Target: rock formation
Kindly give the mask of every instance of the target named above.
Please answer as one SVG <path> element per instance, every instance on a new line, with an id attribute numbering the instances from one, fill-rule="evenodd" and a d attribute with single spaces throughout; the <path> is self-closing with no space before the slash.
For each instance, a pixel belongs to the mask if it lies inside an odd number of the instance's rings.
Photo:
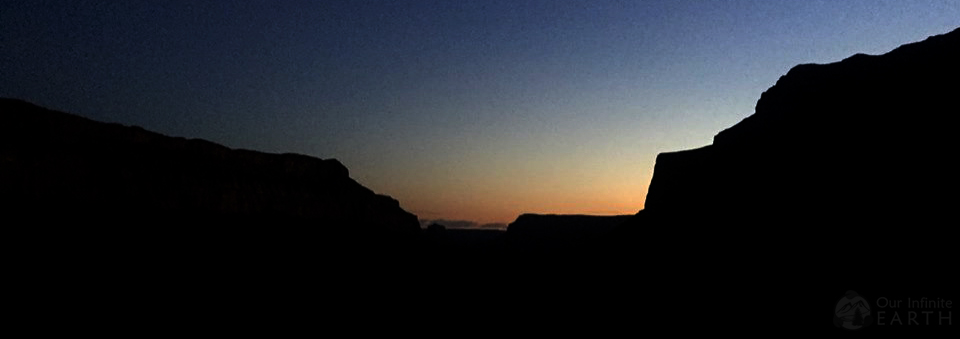
<path id="1" fill-rule="evenodd" d="M 205 322 L 242 320 L 262 324 L 317 317 L 317 311 L 325 308 L 345 321 L 358 321 L 352 315 L 374 303 L 388 305 L 410 294 L 404 291 L 422 284 L 411 271 L 421 258 L 422 237 L 417 217 L 401 209 L 396 199 L 374 193 L 349 177 L 347 168 L 337 161 L 294 154 L 273 154 L 228 148 L 208 141 L 168 137 L 139 128 L 98 122 L 11 99 L 0 99 L 0 201 L 5 239 L 13 268 L 10 281 L 29 285 L 31 302 L 44 307 L 68 307 L 89 314 L 110 314 L 111 322 L 134 324 L 147 318 L 179 325 L 182 319 L 201 319 Z"/>
<path id="2" fill-rule="evenodd" d="M 657 307 L 648 313 L 652 322 L 672 326 L 693 325 L 714 329 L 765 332 L 780 329 L 794 333 L 825 334 L 834 327 L 819 316 L 819 310 L 850 289 L 875 297 L 890 296 L 956 295 L 956 282 L 944 271 L 956 266 L 950 249 L 955 247 L 952 233 L 960 167 L 951 155 L 957 150 L 954 116 L 960 111 L 960 29 L 875 56 L 859 54 L 832 64 L 795 66 L 760 97 L 754 114 L 715 136 L 713 144 L 698 149 L 659 154 L 644 209 L 615 232 L 613 241 L 622 251 L 624 269 L 635 269 L 649 277 L 636 283 L 643 293 L 637 298 Z M 791 300 L 769 321 L 751 321 L 756 296 L 763 300 Z M 695 296 L 696 305 L 707 305 L 689 318 L 676 319 L 671 316 L 689 311 L 676 300 Z M 896 336 L 903 329 L 863 329 Z"/>
<path id="3" fill-rule="evenodd" d="M 951 120 L 960 107 L 955 97 L 960 87 L 955 80 L 960 74 L 960 30 L 921 42 L 905 45 L 881 56 L 855 55 L 840 62 L 823 65 L 797 65 L 761 96 L 754 114 L 716 135 L 713 144 L 699 149 L 659 155 L 646 203 L 647 212 L 696 211 L 763 218 L 788 214 L 806 216 L 829 214 L 852 221 L 870 222 L 864 218 L 889 221 L 891 217 L 912 219 L 928 214 L 917 212 L 947 208 L 953 204 L 939 194 L 957 189 L 956 164 L 948 155 L 954 152 L 956 143 Z M 766 222 L 750 219 L 751 224 Z"/>
<path id="4" fill-rule="evenodd" d="M 168 137 L 139 128 L 98 122 L 74 115 L 45 109 L 19 100 L 0 99 L 0 196 L 7 216 L 18 216 L 24 225 L 41 222 L 61 227 L 88 223 L 93 227 L 119 227 L 113 234 L 133 232 L 155 226 L 178 230 L 180 237 L 221 232 L 229 233 L 252 227 L 258 232 L 286 233 L 310 236 L 291 236 L 296 241 L 324 241 L 323 237 L 388 238 L 417 237 L 420 229 L 417 217 L 401 209 L 397 200 L 373 192 L 350 178 L 346 167 L 333 158 L 325 160 L 297 154 L 273 154 L 228 148 L 205 140 Z"/>

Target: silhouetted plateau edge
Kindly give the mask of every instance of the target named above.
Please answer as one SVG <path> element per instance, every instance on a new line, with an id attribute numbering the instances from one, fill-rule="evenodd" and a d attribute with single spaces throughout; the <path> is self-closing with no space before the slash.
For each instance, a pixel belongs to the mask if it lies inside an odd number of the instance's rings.
<path id="1" fill-rule="evenodd" d="M 365 227 L 394 232 L 418 232 L 419 226 L 416 217 L 400 208 L 396 200 L 373 192 L 350 178 L 346 167 L 333 158 L 325 160 L 297 154 L 271 154 L 246 150 L 235 150 L 205 140 L 168 137 L 139 128 L 98 122 L 69 114 L 48 110 L 22 101 L 1 99 L 3 175 L 2 182 L 4 201 L 20 209 L 38 209 L 107 216 L 118 214 L 149 216 L 209 216 L 244 218 L 269 218 L 309 220 L 321 227 Z"/>
<path id="2" fill-rule="evenodd" d="M 956 166 L 948 155 L 955 152 L 954 131 L 951 122 L 958 109 L 956 98 L 960 32 L 931 37 L 924 41 L 905 45 L 881 56 L 856 55 L 839 62 L 825 65 L 807 64 L 794 67 L 761 96 L 756 106 L 756 112 L 739 123 L 717 134 L 713 144 L 694 150 L 659 154 L 645 206 L 650 213 L 668 213 L 672 210 L 701 210 L 724 214 L 759 215 L 755 212 L 743 213 L 743 209 L 761 210 L 761 214 L 810 216 L 838 210 L 882 216 L 883 221 L 897 216 L 912 219 L 925 215 L 919 210 L 947 208 L 951 203 L 937 192 L 956 188 Z"/>
<path id="3" fill-rule="evenodd" d="M 635 266 L 657 278 L 653 284 L 667 295 L 683 295 L 695 291 L 700 305 L 720 305 L 698 323 L 708 328 L 766 332 L 779 328 L 792 333 L 831 334 L 834 326 L 822 320 L 818 310 L 831 304 L 848 289 L 874 296 L 957 296 L 956 280 L 944 272 L 957 264 L 952 255 L 955 211 L 960 180 L 960 167 L 954 159 L 957 149 L 955 117 L 960 110 L 960 29 L 875 56 L 859 54 L 829 65 L 807 64 L 794 67 L 759 97 L 754 114 L 717 134 L 712 144 L 701 148 L 659 154 L 643 210 L 614 231 L 608 247 L 619 249 L 616 258 L 649 259 Z M 738 304 L 757 296 L 788 297 L 792 304 L 778 311 L 777 320 L 758 325 L 741 316 L 750 313 L 750 303 Z M 875 334 L 907 335 L 911 329 L 938 333 L 950 328 L 887 328 L 863 330 Z M 687 309 L 668 300 L 653 298 L 666 314 L 683 314 Z M 684 321 L 663 317 L 655 321 L 680 326 Z"/>
<path id="4" fill-rule="evenodd" d="M 18 282 L 41 291 L 35 304 L 84 305 L 84 314 L 93 314 L 109 307 L 131 311 L 122 315 L 125 323 L 145 319 L 165 319 L 173 315 L 214 319 L 255 317 L 257 321 L 303 318 L 309 304 L 322 297 L 325 304 L 346 313 L 354 306 L 403 298 L 380 285 L 408 265 L 416 264 L 422 239 L 417 217 L 401 209 L 396 199 L 376 194 L 350 178 L 347 168 L 337 161 L 294 154 L 275 154 L 233 149 L 204 140 L 168 137 L 139 128 L 98 122 L 13 99 L 0 99 L 0 207 L 4 215 L 3 230 Z M 391 289 L 420 284 L 418 279 L 395 279 Z M 357 295 L 342 291 L 368 291 Z"/>

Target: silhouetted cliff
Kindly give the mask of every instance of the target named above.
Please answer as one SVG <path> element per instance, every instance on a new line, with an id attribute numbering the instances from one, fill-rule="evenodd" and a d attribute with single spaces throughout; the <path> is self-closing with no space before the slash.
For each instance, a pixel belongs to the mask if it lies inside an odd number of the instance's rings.
<path id="1" fill-rule="evenodd" d="M 91 221 L 96 226 L 123 224 L 132 229 L 144 224 L 166 223 L 168 227 L 195 226 L 194 233 L 218 226 L 254 225 L 266 228 L 294 223 L 315 228 L 316 235 L 330 234 L 384 237 L 416 235 L 420 230 L 417 217 L 401 209 L 397 201 L 389 197 L 375 194 L 349 177 L 347 168 L 334 159 L 324 160 L 297 154 L 273 154 L 244 150 L 234 150 L 205 140 L 168 137 L 139 128 L 98 122 L 70 114 L 49 110 L 18 100 L 0 99 L 0 196 L 6 213 L 28 216 L 27 221 L 55 219 L 77 223 Z"/>
<path id="2" fill-rule="evenodd" d="M 404 295 L 393 291 L 422 283 L 396 278 L 399 272 L 420 259 L 421 233 L 417 217 L 401 209 L 396 200 L 372 192 L 349 177 L 347 169 L 337 161 L 294 154 L 272 154 L 228 148 L 208 141 L 168 137 L 138 128 L 92 121 L 75 115 L 52 111 L 18 100 L 0 99 L 0 212 L 17 282 L 29 282 L 29 288 L 39 290 L 37 305 L 79 305 L 86 313 L 105 308 L 136 311 L 134 318 L 168 319 L 174 314 L 181 319 L 245 319 L 256 313 L 256 322 L 301 319 L 322 306 L 350 315 L 352 305 L 386 304 Z M 381 285 L 390 279 L 390 289 Z"/>
<path id="3" fill-rule="evenodd" d="M 666 316 L 651 315 L 655 322 L 680 326 L 685 322 L 667 316 L 687 311 L 672 298 L 696 292 L 698 305 L 713 305 L 697 315 L 703 328 L 765 332 L 778 328 L 794 333 L 829 334 L 834 326 L 818 313 L 850 289 L 871 296 L 956 296 L 955 281 L 943 272 L 954 265 L 951 252 L 954 211 L 960 169 L 953 157 L 957 148 L 955 116 L 960 110 L 960 29 L 901 47 L 881 56 L 856 55 L 832 64 L 795 66 L 759 98 L 754 115 L 719 133 L 712 144 L 698 149 L 659 154 L 644 210 L 618 229 L 612 241 L 652 279 L 643 281 L 664 297 L 643 296 Z M 745 315 L 755 312 L 751 298 L 759 296 L 792 300 L 769 322 L 752 323 Z M 890 327 L 864 330 L 877 334 L 912 334 Z M 932 334 L 945 328 L 912 328 Z"/>
<path id="4" fill-rule="evenodd" d="M 905 45 L 881 56 L 855 55 L 840 62 L 823 65 L 808 64 L 794 67 L 759 98 L 755 114 L 718 134 L 711 145 L 695 150 L 660 154 L 646 202 L 648 212 L 669 213 L 673 210 L 708 210 L 718 213 L 743 215 L 742 209 L 751 209 L 750 216 L 795 214 L 806 215 L 842 212 L 840 218 L 856 212 L 856 220 L 876 215 L 878 220 L 917 217 L 920 210 L 939 210 L 953 205 L 940 194 L 957 189 L 957 166 L 949 155 L 955 152 L 953 116 L 960 108 L 956 99 L 960 67 L 960 30 L 921 42 Z"/>

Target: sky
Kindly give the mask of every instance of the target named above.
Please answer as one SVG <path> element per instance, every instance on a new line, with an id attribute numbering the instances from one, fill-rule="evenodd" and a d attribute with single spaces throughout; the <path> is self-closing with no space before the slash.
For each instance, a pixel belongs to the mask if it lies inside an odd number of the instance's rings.
<path id="1" fill-rule="evenodd" d="M 4 1 L 0 5 L 0 97 L 12 97 L 97 120 L 139 126 L 171 136 L 207 139 L 230 147 L 281 153 L 290 152 L 340 160 L 360 184 L 399 200 L 402 207 L 426 221 L 440 220 L 467 225 L 495 225 L 510 222 L 523 213 L 592 214 L 632 214 L 642 209 L 657 153 L 707 146 L 717 132 L 752 114 L 759 95 L 796 64 L 834 62 L 857 53 L 877 54 L 960 26 L 960 1 L 690 1 L 520 0 L 380 1 L 201 1 Z"/>

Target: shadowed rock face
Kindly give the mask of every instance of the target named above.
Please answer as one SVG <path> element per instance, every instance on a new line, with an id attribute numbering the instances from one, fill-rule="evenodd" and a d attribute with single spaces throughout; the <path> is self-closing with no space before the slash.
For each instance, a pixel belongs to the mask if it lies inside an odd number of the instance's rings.
<path id="1" fill-rule="evenodd" d="M 960 89 L 957 79 L 960 73 L 960 30 L 904 46 L 881 56 L 856 55 L 831 65 L 797 65 L 761 96 L 755 114 L 716 135 L 713 144 L 696 150 L 660 154 L 645 206 L 649 212 L 668 213 L 672 210 L 697 210 L 736 215 L 781 215 L 787 212 L 804 215 L 831 213 L 881 215 L 888 221 L 892 212 L 899 218 L 917 218 L 921 210 L 936 210 L 953 205 L 940 194 L 957 189 L 957 166 L 950 156 L 956 148 L 954 116 L 960 109 L 956 96 Z"/>
<path id="2" fill-rule="evenodd" d="M 138 128 L 97 122 L 65 113 L 48 110 L 18 100 L 0 99 L 0 213 L 16 282 L 38 291 L 36 305 L 78 305 L 87 313 L 139 319 L 169 319 L 169 324 L 181 324 L 180 319 L 245 319 L 254 322 L 277 322 L 315 317 L 318 308 L 326 308 L 348 320 L 361 311 L 352 309 L 372 304 L 410 304 L 402 290 L 422 285 L 421 280 L 400 278 L 415 275 L 422 239 L 417 217 L 401 209 L 396 199 L 376 194 L 350 178 L 347 170 L 340 162 L 293 154 L 274 154 L 230 149 L 212 142 L 168 137 Z"/>
<path id="3" fill-rule="evenodd" d="M 761 96 L 753 115 L 716 135 L 713 144 L 693 150 L 659 154 L 644 209 L 617 231 L 615 240 L 631 263 L 653 278 L 650 289 L 666 295 L 697 295 L 700 305 L 723 305 L 699 318 L 704 327 L 748 331 L 788 330 L 794 333 L 829 334 L 834 328 L 817 313 L 850 288 L 876 297 L 890 295 L 931 295 L 956 296 L 955 281 L 943 272 L 953 265 L 952 224 L 943 221 L 953 220 L 960 167 L 953 158 L 957 148 L 955 116 L 960 110 L 960 30 L 906 45 L 880 56 L 856 55 L 831 65 L 797 65 Z M 755 296 L 786 297 L 793 301 L 771 321 L 754 323 L 743 315 L 755 312 L 749 300 Z M 642 297 L 668 315 L 687 311 L 668 297 L 657 298 L 652 292 Z M 655 322 L 684 326 L 684 321 L 654 315 Z M 892 335 L 913 333 L 887 328 L 878 331 Z"/>
<path id="4" fill-rule="evenodd" d="M 272 223 L 294 222 L 312 225 L 334 233 L 336 229 L 355 228 L 350 233 L 367 234 L 417 234 L 420 228 L 416 217 L 400 208 L 396 200 L 373 192 L 350 178 L 346 167 L 334 159 L 324 160 L 297 154 L 273 154 L 244 150 L 234 150 L 205 140 L 168 137 L 139 128 L 97 122 L 73 115 L 49 110 L 18 100 L 2 99 L 0 105 L 0 190 L 5 210 L 34 216 L 81 220 L 143 222 L 162 220 L 183 223 L 201 219 L 211 222 L 234 221 Z"/>

